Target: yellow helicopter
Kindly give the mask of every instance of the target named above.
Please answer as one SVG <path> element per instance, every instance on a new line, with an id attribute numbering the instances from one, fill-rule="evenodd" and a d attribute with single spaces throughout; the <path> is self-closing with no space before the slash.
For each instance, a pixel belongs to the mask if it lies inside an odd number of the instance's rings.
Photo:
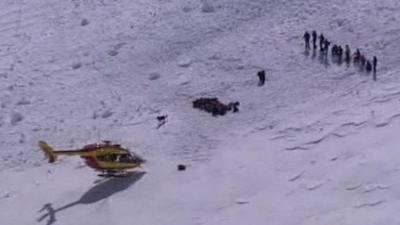
<path id="1" fill-rule="evenodd" d="M 127 149 L 118 144 L 114 144 L 109 141 L 103 141 L 100 143 L 96 143 L 84 146 L 83 148 L 74 150 L 57 150 L 57 151 L 46 142 L 44 141 L 39 141 L 39 146 L 43 151 L 48 159 L 50 164 L 56 161 L 59 155 L 75 156 L 79 156 L 85 160 L 86 165 L 98 171 L 103 172 L 98 176 L 122 176 L 127 173 L 127 170 L 139 167 L 146 161 L 143 158 L 131 152 Z"/>

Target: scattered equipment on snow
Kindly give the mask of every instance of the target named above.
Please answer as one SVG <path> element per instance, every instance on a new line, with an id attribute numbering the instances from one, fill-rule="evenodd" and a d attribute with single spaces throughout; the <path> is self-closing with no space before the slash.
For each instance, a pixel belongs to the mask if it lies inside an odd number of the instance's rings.
<path id="1" fill-rule="evenodd" d="M 199 98 L 194 101 L 193 102 L 193 107 L 196 108 L 203 110 L 207 112 L 212 113 L 213 116 L 221 115 L 222 116 L 226 114 L 226 112 L 232 110 L 233 112 L 237 112 L 239 111 L 238 106 L 241 104 L 238 102 L 232 102 L 226 105 L 226 104 L 221 103 L 218 99 L 219 98 Z"/>

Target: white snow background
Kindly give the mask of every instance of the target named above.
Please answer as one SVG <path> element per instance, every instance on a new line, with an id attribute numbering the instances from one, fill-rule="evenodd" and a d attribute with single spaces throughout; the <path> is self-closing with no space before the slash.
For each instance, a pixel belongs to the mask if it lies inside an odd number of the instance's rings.
<path id="1" fill-rule="evenodd" d="M 333 0 L 329 1 L 309 0 L 133 0 L 0 0 L 0 225 L 52 224 L 57 225 L 162 225 L 260 225 L 264 224 L 343 225 L 400 224 L 398 213 L 400 209 L 400 97 L 400 2 L 395 0 Z M 48 164 L 37 145 L 38 140 L 45 140 L 58 149 L 78 148 L 105 139 L 118 142 L 147 159 L 140 175 L 96 183 L 99 177 L 77 157 L 62 157 L 60 162 Z M 334 43 L 359 48 L 370 60 L 374 54 L 378 57 L 378 80 L 354 67 L 321 61 L 318 53 L 304 54 L 303 32 L 314 29 Z M 192 108 L 192 101 L 199 97 L 218 97 L 222 102 L 240 101 L 239 112 L 217 117 Z M 265 86 L 258 88 L 256 72 L 265 68 L 268 79 Z M 156 116 L 168 114 L 168 122 L 158 129 Z M 186 171 L 176 171 L 177 164 L 189 165 Z"/>

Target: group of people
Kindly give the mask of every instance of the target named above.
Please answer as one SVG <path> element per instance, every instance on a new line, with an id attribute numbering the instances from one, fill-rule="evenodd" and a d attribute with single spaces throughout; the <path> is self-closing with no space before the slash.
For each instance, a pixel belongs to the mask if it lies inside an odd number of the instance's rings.
<path id="1" fill-rule="evenodd" d="M 344 48 L 340 45 L 334 44 L 331 49 L 332 60 L 335 60 L 339 65 L 343 63 L 343 59 L 346 63 L 348 67 L 352 61 L 354 65 L 359 67 L 362 71 L 366 70 L 369 74 L 372 70 L 374 75 L 374 80 L 376 80 L 377 57 L 373 56 L 372 62 L 365 57 L 358 48 L 352 56 L 350 46 L 346 44 Z M 319 36 L 315 30 L 310 33 L 307 31 L 305 32 L 303 37 L 305 42 L 305 48 L 307 53 L 311 48 L 311 42 L 314 51 L 317 49 L 318 45 L 322 56 L 328 57 L 329 49 L 331 42 L 320 32 Z"/>

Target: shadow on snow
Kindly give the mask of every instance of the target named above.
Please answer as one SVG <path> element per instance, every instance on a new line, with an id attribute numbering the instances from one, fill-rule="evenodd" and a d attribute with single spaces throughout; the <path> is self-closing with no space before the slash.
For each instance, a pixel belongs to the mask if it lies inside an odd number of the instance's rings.
<path id="1" fill-rule="evenodd" d="M 56 220 L 55 214 L 61 211 L 75 206 L 79 204 L 91 204 L 107 198 L 118 192 L 122 191 L 128 188 L 140 179 L 146 172 L 136 172 L 131 175 L 127 177 L 121 178 L 112 178 L 96 185 L 83 194 L 80 199 L 65 205 L 56 209 L 54 209 L 51 203 L 45 204 L 38 212 L 42 212 L 47 209 L 47 213 L 43 215 L 36 220 L 39 222 L 43 221 L 44 219 L 48 217 L 47 225 L 53 224 Z"/>

